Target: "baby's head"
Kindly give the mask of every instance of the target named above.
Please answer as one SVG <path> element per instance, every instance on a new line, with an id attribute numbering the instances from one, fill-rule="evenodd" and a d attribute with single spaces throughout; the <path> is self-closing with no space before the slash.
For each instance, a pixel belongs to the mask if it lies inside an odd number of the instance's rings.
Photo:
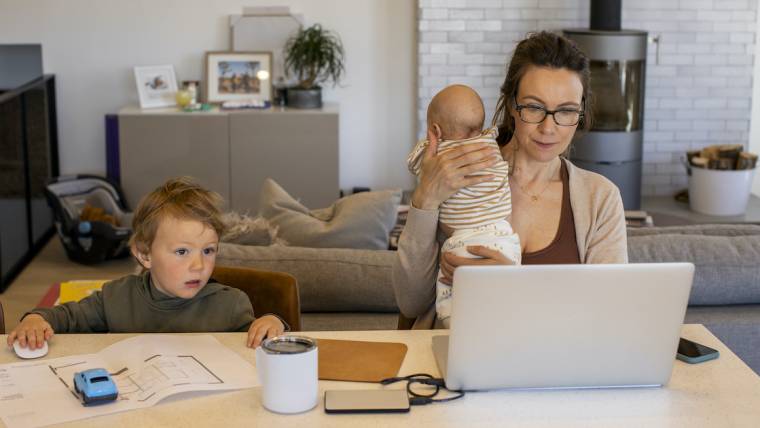
<path id="1" fill-rule="evenodd" d="M 445 88 L 435 95 L 428 107 L 427 114 L 427 126 L 439 140 L 458 140 L 476 137 L 482 132 L 485 115 L 483 103 L 476 91 L 466 85 L 452 85 Z"/>
<path id="2" fill-rule="evenodd" d="M 219 240 L 224 228 L 221 216 L 222 197 L 216 193 L 203 188 L 188 177 L 180 177 L 170 179 L 147 195 L 141 200 L 133 217 L 133 234 L 130 240 L 131 252 L 144 269 L 150 270 L 153 283 L 159 291 L 167 295 L 189 299 L 193 297 L 206 285 L 214 268 Z"/>

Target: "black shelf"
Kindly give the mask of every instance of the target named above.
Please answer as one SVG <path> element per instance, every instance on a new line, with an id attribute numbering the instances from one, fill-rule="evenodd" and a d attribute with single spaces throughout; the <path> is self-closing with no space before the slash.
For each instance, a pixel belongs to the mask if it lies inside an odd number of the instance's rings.
<path id="1" fill-rule="evenodd" d="M 12 281 L 39 251 L 54 233 L 52 212 L 45 201 L 44 187 L 49 179 L 59 175 L 58 143 L 55 86 L 55 76 L 45 75 L 12 89 L 0 91 L 0 292 L 4 291 Z"/>

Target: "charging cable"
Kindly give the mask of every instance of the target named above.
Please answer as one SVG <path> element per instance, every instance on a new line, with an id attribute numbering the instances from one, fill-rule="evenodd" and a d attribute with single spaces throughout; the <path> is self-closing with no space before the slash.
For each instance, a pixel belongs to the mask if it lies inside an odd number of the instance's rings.
<path id="1" fill-rule="evenodd" d="M 432 403 L 439 403 L 451 401 L 458 399 L 464 396 L 464 392 L 457 390 L 448 390 L 445 385 L 445 381 L 440 378 L 435 378 L 431 375 L 423 373 L 416 374 L 400 377 L 395 377 L 384 379 L 379 382 L 383 385 L 387 385 L 402 381 L 407 381 L 406 388 L 409 398 L 410 405 L 424 405 Z M 433 387 L 432 392 L 427 394 L 414 391 L 412 387 L 414 384 L 418 384 Z M 434 398 L 440 393 L 441 389 L 454 393 L 455 395 L 443 398 Z"/>

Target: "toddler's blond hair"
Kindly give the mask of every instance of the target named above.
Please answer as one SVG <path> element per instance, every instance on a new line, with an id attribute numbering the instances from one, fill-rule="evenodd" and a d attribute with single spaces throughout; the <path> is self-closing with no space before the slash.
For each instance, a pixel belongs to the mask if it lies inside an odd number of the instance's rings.
<path id="1" fill-rule="evenodd" d="M 178 219 L 187 220 L 196 220 L 211 228 L 221 237 L 224 231 L 224 224 L 222 220 L 222 212 L 223 198 L 217 193 L 206 189 L 199 185 L 191 177 L 183 176 L 170 179 L 145 196 L 140 202 L 134 214 L 132 223 L 133 233 L 130 239 L 130 245 L 142 254 L 148 253 L 155 238 L 160 221 L 168 216 Z"/>

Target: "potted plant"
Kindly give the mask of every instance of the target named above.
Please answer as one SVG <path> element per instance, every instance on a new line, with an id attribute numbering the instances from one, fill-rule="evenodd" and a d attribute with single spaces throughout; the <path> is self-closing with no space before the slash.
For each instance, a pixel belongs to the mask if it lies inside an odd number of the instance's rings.
<path id="1" fill-rule="evenodd" d="M 332 81 L 333 85 L 337 84 L 344 71 L 344 54 L 342 42 L 337 34 L 322 28 L 319 23 L 307 28 L 302 28 L 285 43 L 285 69 L 288 74 L 294 73 L 299 81 L 297 85 L 287 89 L 287 105 L 296 108 L 320 108 L 322 105 L 321 88 L 319 84 Z"/>

